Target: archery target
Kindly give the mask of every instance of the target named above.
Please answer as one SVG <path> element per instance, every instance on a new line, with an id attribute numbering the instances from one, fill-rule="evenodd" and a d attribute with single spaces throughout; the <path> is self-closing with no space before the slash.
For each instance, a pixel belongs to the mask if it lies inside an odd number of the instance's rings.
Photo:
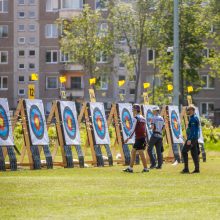
<path id="1" fill-rule="evenodd" d="M 97 102 L 95 103 L 90 103 L 90 109 L 91 113 L 92 123 L 94 134 L 96 144 L 110 144 L 110 140 L 109 133 L 108 129 L 107 124 L 104 107 L 103 103 L 99 103 Z"/>
<path id="2" fill-rule="evenodd" d="M 62 123 L 62 127 L 64 135 L 64 138 L 66 145 L 81 145 L 81 142 L 79 128 L 77 118 L 77 114 L 76 109 L 75 102 L 67 101 L 60 101 L 60 111 Z"/>
<path id="3" fill-rule="evenodd" d="M 123 140 L 126 140 L 130 135 L 132 130 L 133 124 L 133 119 L 132 104 L 128 103 L 119 103 L 118 105 L 119 115 L 120 123 L 122 130 Z M 134 144 L 135 140 L 135 134 L 134 134 L 131 139 L 129 139 L 127 143 L 130 144 Z"/>
<path id="4" fill-rule="evenodd" d="M 11 124 L 9 108 L 7 99 L 3 98 L 0 98 L 0 146 L 10 146 L 14 145 L 12 130 L 12 128 Z"/>
<path id="5" fill-rule="evenodd" d="M 148 141 L 149 141 L 153 132 L 151 128 L 152 119 L 154 115 L 153 114 L 153 108 L 157 106 L 155 105 L 143 105 L 143 115 L 145 116 L 147 127 L 146 126 Z"/>
<path id="6" fill-rule="evenodd" d="M 25 99 L 27 115 L 28 119 L 28 122 L 30 134 L 32 145 L 47 145 L 49 144 L 48 131 L 47 133 L 46 121 L 44 113 L 44 108 L 42 100 L 36 100 L 38 99 L 32 100 Z"/>
<path id="7" fill-rule="evenodd" d="M 199 136 L 198 143 L 200 144 L 204 144 L 204 139 L 202 131 L 201 123 L 199 111 L 198 107 L 195 108 L 195 113 L 197 116 L 199 120 L 199 126 L 200 124 L 199 131 Z"/>
<path id="8" fill-rule="evenodd" d="M 172 139 L 174 144 L 182 144 L 184 143 L 183 138 L 182 132 L 182 128 L 181 124 L 179 111 L 178 106 L 168 106 L 169 118 L 169 122 L 171 131 Z"/>

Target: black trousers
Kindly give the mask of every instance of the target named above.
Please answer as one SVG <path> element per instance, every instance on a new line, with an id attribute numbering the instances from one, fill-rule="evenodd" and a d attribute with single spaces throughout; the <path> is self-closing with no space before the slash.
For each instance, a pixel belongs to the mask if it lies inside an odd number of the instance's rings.
<path id="1" fill-rule="evenodd" d="M 191 145 L 187 145 L 187 140 L 182 150 L 182 154 L 184 162 L 184 167 L 185 165 L 184 169 L 188 169 L 188 152 L 191 151 L 191 153 L 193 160 L 195 168 L 195 170 L 199 170 L 199 152 L 200 154 L 198 140 L 192 140 L 191 143 Z"/>
<path id="2" fill-rule="evenodd" d="M 158 162 L 158 167 L 161 167 L 163 162 L 162 151 L 163 145 L 163 141 L 162 143 L 163 139 L 160 137 L 159 137 L 152 135 L 149 142 L 148 152 L 149 158 L 150 156 L 151 165 L 154 166 L 156 165 L 156 161 L 153 155 L 153 148 L 155 145 L 156 149 L 157 156 Z"/>

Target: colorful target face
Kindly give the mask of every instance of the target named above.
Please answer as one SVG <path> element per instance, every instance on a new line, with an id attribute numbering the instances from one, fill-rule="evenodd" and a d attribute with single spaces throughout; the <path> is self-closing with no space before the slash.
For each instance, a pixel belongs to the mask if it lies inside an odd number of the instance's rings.
<path id="1" fill-rule="evenodd" d="M 36 105 L 32 105 L 30 109 L 30 121 L 31 127 L 33 132 L 36 137 L 36 138 L 41 139 L 43 138 L 44 132 L 44 123 L 42 115 L 39 109 Z"/>
<path id="2" fill-rule="evenodd" d="M 179 120 L 177 115 L 175 111 L 173 110 L 171 113 L 171 127 L 176 138 L 179 139 L 180 137 L 180 129 Z"/>
<path id="3" fill-rule="evenodd" d="M 63 113 L 64 123 L 64 127 L 66 131 L 68 136 L 72 139 L 75 139 L 76 135 L 76 123 L 73 113 L 69 107 L 67 105 L 64 109 Z"/>
<path id="4" fill-rule="evenodd" d="M 36 100 L 38 99 L 32 100 L 25 99 L 26 110 L 27 114 L 29 129 L 31 140 L 31 144 L 34 145 L 48 145 L 49 143 L 48 133 L 47 132 L 46 121 L 44 113 L 44 108 L 42 100 Z"/>
<path id="5" fill-rule="evenodd" d="M 107 125 L 105 113 L 104 107 L 103 103 L 99 103 L 98 102 L 94 103 L 90 103 L 90 108 L 92 123 L 94 136 L 96 144 L 102 144 L 100 145 L 106 144 L 110 144 L 110 139 Z"/>
<path id="6" fill-rule="evenodd" d="M 132 118 L 130 112 L 126 109 L 124 108 L 122 111 L 122 117 L 123 129 L 126 135 L 129 136 L 130 136 L 130 132 L 132 128 L 133 124 Z"/>
<path id="7" fill-rule="evenodd" d="M 78 123 L 77 119 L 77 115 L 75 102 L 69 101 L 59 101 L 60 105 L 59 111 L 61 116 L 62 126 L 61 126 L 63 131 L 64 137 L 64 141 L 66 145 L 81 145 L 80 135 Z"/>
<path id="8" fill-rule="evenodd" d="M 169 121 L 171 132 L 173 143 L 178 144 L 183 144 L 183 138 L 181 124 L 180 119 L 179 110 L 178 106 L 168 106 L 169 117 Z"/>
<path id="9" fill-rule="evenodd" d="M 6 140 L 8 139 L 9 131 L 9 127 L 8 118 L 6 113 L 5 110 L 1 104 L 0 107 L 0 137 L 2 140 Z"/>
<path id="10" fill-rule="evenodd" d="M 153 133 L 151 127 L 152 119 L 154 115 L 153 114 L 151 110 L 152 109 L 148 109 L 146 115 L 147 126 L 150 134 L 151 136 Z"/>

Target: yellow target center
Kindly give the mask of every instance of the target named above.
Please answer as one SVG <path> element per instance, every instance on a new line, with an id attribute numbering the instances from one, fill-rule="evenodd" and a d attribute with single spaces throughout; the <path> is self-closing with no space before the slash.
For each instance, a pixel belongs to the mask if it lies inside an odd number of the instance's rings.
<path id="1" fill-rule="evenodd" d="M 68 117 L 67 123 L 69 128 L 73 127 L 72 126 L 72 120 L 69 118 Z"/>
<path id="2" fill-rule="evenodd" d="M 37 118 L 35 118 L 35 123 L 36 127 L 39 127 L 40 123 L 39 119 Z"/>
<path id="3" fill-rule="evenodd" d="M 4 126 L 4 122 L 3 118 L 0 118 L 0 127 L 3 127 Z"/>

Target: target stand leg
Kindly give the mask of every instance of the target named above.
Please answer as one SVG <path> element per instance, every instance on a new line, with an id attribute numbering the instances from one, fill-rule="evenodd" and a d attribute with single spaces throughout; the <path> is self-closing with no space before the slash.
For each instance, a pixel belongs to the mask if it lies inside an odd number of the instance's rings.
<path id="1" fill-rule="evenodd" d="M 1 146 L 0 147 L 0 171 L 6 171 L 5 162 L 4 155 L 3 154 L 3 150 Z"/>
<path id="2" fill-rule="evenodd" d="M 124 144 L 122 145 L 125 161 L 125 165 L 129 165 L 130 163 L 130 159 L 131 159 L 130 155 L 130 151 L 128 145 L 129 144 Z"/>
<path id="3" fill-rule="evenodd" d="M 36 146 L 30 146 L 31 152 L 32 152 L 33 164 L 34 169 L 41 169 L 41 164 L 40 155 L 39 151 L 38 146 L 34 145 Z"/>
<path id="4" fill-rule="evenodd" d="M 104 166 L 104 161 L 102 156 L 101 147 L 98 145 L 94 145 L 95 155 L 96 153 L 97 165 L 98 167 L 103 166 Z"/>
<path id="5" fill-rule="evenodd" d="M 67 165 L 66 169 L 67 168 L 73 168 L 74 167 L 73 158 L 71 146 L 68 145 L 64 145 L 64 149 Z"/>
<path id="6" fill-rule="evenodd" d="M 109 145 L 104 145 L 107 153 L 108 158 L 109 166 L 113 166 L 113 158 Z"/>
<path id="7" fill-rule="evenodd" d="M 79 164 L 80 168 L 84 168 L 84 156 L 80 145 L 75 145 L 75 148 L 78 155 Z"/>
<path id="8" fill-rule="evenodd" d="M 199 144 L 199 146 L 201 149 L 203 162 L 206 162 L 206 154 L 204 146 L 204 144 Z"/>
<path id="9" fill-rule="evenodd" d="M 180 155 L 181 153 L 181 162 L 184 163 L 184 159 L 182 154 L 182 150 L 184 145 L 183 144 L 179 144 L 180 148 L 180 153 L 181 151 Z"/>
<path id="10" fill-rule="evenodd" d="M 178 161 L 180 164 L 180 157 L 179 153 L 178 144 L 173 144 L 172 147 L 175 161 Z"/>
<path id="11" fill-rule="evenodd" d="M 43 146 L 43 150 L 45 155 L 47 167 L 48 169 L 52 169 L 53 167 L 53 165 L 52 156 L 48 145 L 44 145 L 46 146 Z"/>
<path id="12" fill-rule="evenodd" d="M 17 169 L 17 161 L 16 156 L 14 151 L 14 147 L 12 146 L 8 146 L 7 149 L 8 154 L 10 163 L 10 167 L 11 171 L 16 171 Z"/>

